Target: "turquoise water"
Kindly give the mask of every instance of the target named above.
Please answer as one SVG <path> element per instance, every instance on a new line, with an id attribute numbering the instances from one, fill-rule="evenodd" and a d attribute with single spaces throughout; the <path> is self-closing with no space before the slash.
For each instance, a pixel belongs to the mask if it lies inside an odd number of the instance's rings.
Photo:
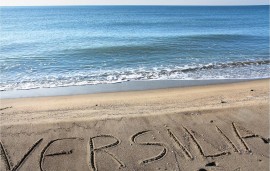
<path id="1" fill-rule="evenodd" d="M 1 7 L 0 23 L 1 27 L 0 37 L 0 50 L 1 74 L 0 87 L 2 91 L 9 90 L 94 84 L 103 84 L 137 80 L 172 80 L 234 79 L 249 78 L 262 78 L 269 77 L 269 68 L 270 64 L 269 53 L 269 6 L 200 7 L 178 6 L 73 6 L 69 7 Z"/>

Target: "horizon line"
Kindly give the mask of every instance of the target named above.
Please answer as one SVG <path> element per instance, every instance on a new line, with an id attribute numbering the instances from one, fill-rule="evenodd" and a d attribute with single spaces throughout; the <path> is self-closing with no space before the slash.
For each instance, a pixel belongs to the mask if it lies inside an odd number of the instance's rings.
<path id="1" fill-rule="evenodd" d="M 128 5 L 124 4 L 99 4 L 95 5 L 87 4 L 72 4 L 62 5 L 58 4 L 60 5 L 0 5 L 0 7 L 59 7 L 64 6 L 62 7 L 69 6 L 218 6 L 216 7 L 221 6 L 270 6 L 270 4 L 239 4 L 231 4 L 233 5 L 228 4 L 212 5 L 180 5 L 173 5 L 167 4 L 169 5 L 163 4 L 152 4 L 154 5 L 148 4 L 141 4 L 143 5 L 136 4 L 132 4 Z"/>

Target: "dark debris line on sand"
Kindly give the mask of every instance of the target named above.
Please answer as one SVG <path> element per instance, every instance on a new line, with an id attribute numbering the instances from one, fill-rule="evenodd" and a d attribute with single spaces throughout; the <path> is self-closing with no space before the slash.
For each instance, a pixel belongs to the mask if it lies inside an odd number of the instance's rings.
<path id="1" fill-rule="evenodd" d="M 5 110 L 13 107 L 11 105 L 10 107 L 0 108 L 0 111 Z"/>

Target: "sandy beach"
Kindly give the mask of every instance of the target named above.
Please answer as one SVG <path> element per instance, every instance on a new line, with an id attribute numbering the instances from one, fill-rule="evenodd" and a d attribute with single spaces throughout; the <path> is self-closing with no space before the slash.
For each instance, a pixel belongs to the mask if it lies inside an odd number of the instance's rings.
<path id="1" fill-rule="evenodd" d="M 1 171 L 10 170 L 40 171 L 93 170 L 124 170 L 128 171 L 135 170 L 173 170 L 180 171 L 213 170 L 240 171 L 269 170 L 269 79 L 237 83 L 153 90 L 95 94 L 67 96 L 9 99 L 1 99 L 1 164 Z"/>

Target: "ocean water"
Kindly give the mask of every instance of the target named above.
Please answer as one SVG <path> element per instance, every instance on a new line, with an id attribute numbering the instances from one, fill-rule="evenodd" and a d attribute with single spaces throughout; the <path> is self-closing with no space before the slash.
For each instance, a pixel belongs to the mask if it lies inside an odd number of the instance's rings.
<path id="1" fill-rule="evenodd" d="M 137 80 L 193 80 L 216 79 L 269 78 L 269 68 L 270 64 L 269 53 L 269 6 L 233 6 L 229 7 L 173 6 L 67 6 L 65 7 L 1 7 L 0 14 L 0 55 L 1 69 L 0 90 L 28 89 L 46 87 L 54 87 L 95 84 L 103 84 Z"/>

